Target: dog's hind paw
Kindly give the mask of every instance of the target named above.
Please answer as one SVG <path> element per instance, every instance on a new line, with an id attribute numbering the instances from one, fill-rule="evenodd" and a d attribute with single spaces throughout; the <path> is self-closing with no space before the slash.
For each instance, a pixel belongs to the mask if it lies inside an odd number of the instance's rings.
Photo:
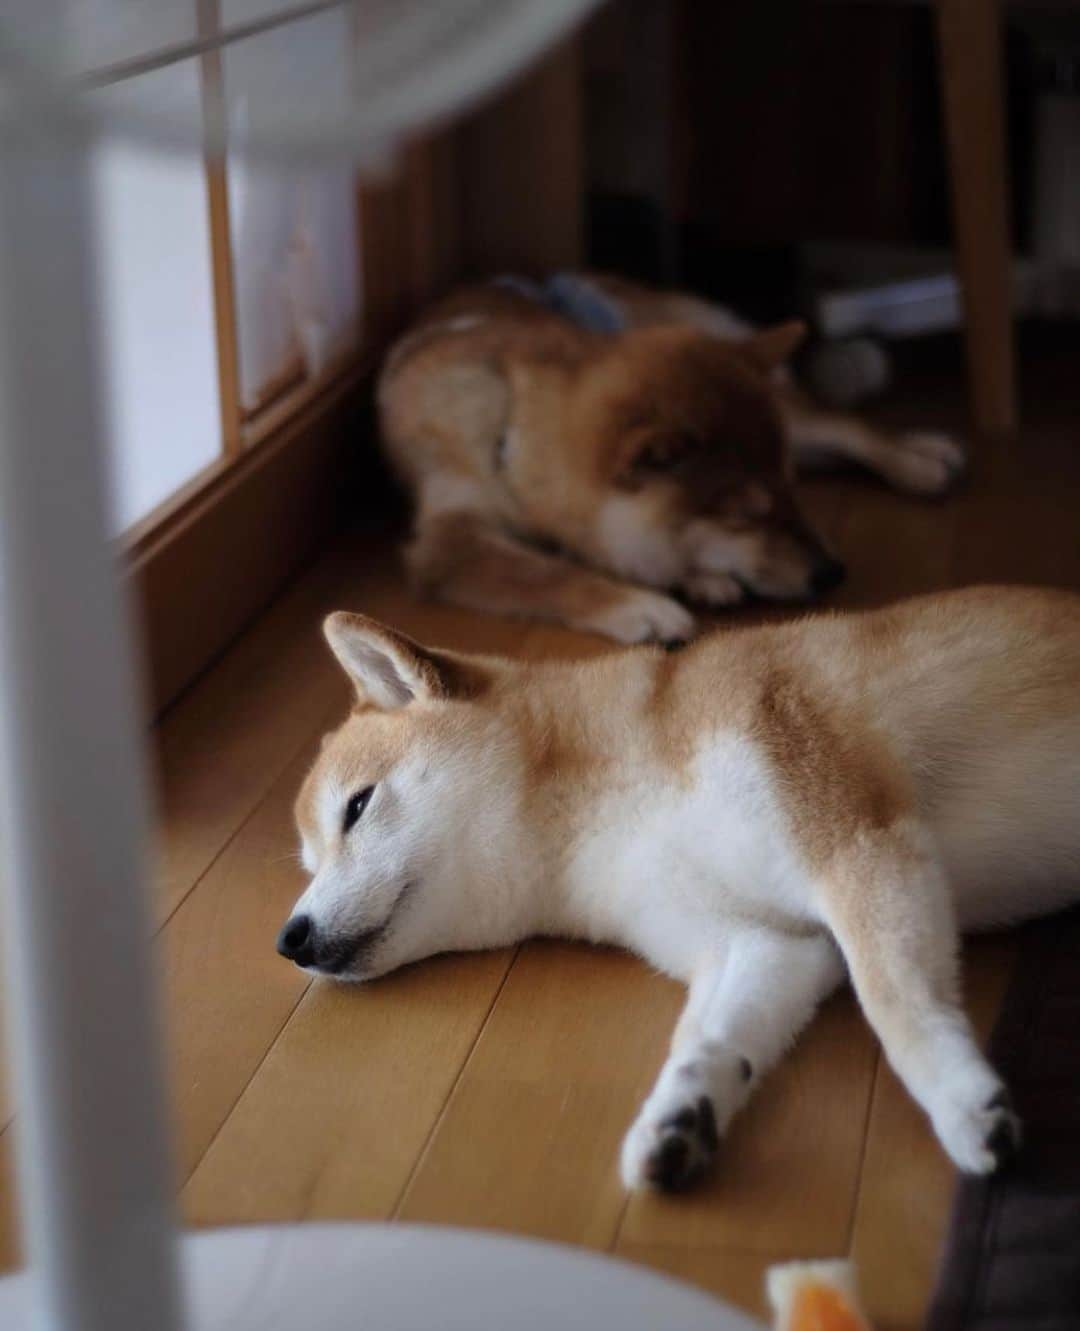
<path id="1" fill-rule="evenodd" d="M 888 478 L 896 488 L 912 493 L 930 496 L 944 494 L 954 486 L 966 470 L 966 456 L 960 445 L 947 434 L 932 432 L 908 432 L 898 436 L 888 470 Z"/>
<path id="2" fill-rule="evenodd" d="M 988 1119 L 983 1145 L 985 1150 L 993 1159 L 993 1169 L 1001 1168 L 1012 1160 L 1019 1150 L 1022 1140 L 1022 1123 L 1014 1110 L 1008 1091 L 1003 1088 L 989 1101 L 984 1111 Z"/>
<path id="3" fill-rule="evenodd" d="M 940 1139 L 957 1167 L 965 1172 L 980 1175 L 990 1174 L 1007 1164 L 1018 1151 L 1022 1138 L 1022 1124 L 1013 1109 L 1007 1090 L 1000 1088 L 980 1107 L 951 1115 L 944 1121 L 935 1123 Z"/>

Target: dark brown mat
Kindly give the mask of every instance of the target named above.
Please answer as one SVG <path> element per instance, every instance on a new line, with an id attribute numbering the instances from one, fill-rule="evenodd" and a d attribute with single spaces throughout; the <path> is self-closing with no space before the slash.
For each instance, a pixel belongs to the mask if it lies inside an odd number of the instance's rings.
<path id="1" fill-rule="evenodd" d="M 958 1186 L 938 1283 L 925 1331 L 1077 1331 L 1080 1326 L 1080 911 L 1074 910 L 1027 927 L 1016 972 L 991 1041 L 991 1058 L 1006 1080 L 1024 1124 L 1025 1140 L 1017 1160 L 992 1180 L 964 1180 Z"/>

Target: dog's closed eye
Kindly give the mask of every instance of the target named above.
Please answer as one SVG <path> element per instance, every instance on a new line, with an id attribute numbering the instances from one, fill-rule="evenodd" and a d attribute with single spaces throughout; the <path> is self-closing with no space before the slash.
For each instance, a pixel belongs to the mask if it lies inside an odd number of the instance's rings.
<path id="1" fill-rule="evenodd" d="M 635 465 L 642 468 L 661 471 L 671 469 L 690 454 L 695 449 L 695 440 L 686 433 L 653 433 L 641 448 L 635 459 Z"/>
<path id="2" fill-rule="evenodd" d="M 368 804 L 374 792 L 375 786 L 370 786 L 354 794 L 346 804 L 342 829 L 343 835 L 348 833 L 362 815 Z"/>
<path id="3" fill-rule="evenodd" d="M 635 489 L 655 477 L 672 474 L 700 448 L 697 442 L 691 435 L 676 431 L 662 431 L 650 428 L 634 432 L 625 443 L 625 461 L 616 479 L 624 488 Z"/>

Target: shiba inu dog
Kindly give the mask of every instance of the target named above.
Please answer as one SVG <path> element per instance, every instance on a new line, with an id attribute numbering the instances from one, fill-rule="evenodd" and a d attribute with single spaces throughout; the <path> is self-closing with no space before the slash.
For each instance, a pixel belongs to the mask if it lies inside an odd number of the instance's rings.
<path id="1" fill-rule="evenodd" d="M 959 1168 L 991 1171 L 1017 1142 L 1019 1127 L 1001 1083 L 976 1046 L 957 996 L 957 931 L 997 925 L 1080 900 L 1080 598 L 1063 592 L 983 587 L 919 598 L 885 609 L 716 633 L 673 655 L 649 645 L 577 663 L 534 664 L 430 650 L 362 616 L 337 612 L 325 622 L 329 644 L 356 687 L 356 707 L 325 743 L 299 795 L 296 812 L 309 883 L 278 938 L 279 952 L 313 973 L 364 981 L 436 952 L 508 945 L 534 935 L 557 935 L 625 946 L 689 986 L 688 1002 L 658 1080 L 622 1145 L 625 1184 L 685 1187 L 706 1169 L 730 1120 L 829 992 L 848 976 L 885 1052 Z"/>
<path id="2" fill-rule="evenodd" d="M 432 309 L 389 353 L 378 384 L 380 430 L 386 452 L 415 498 L 415 534 L 406 556 L 415 581 L 431 594 L 473 608 L 549 619 L 626 642 L 687 640 L 695 631 L 694 618 L 677 596 L 713 607 L 734 605 L 748 596 L 799 601 L 825 592 L 842 578 L 844 569 L 803 517 L 793 489 L 793 469 L 844 459 L 866 466 L 903 491 L 942 494 L 963 467 L 963 454 L 952 440 L 937 434 L 888 435 L 849 416 L 820 410 L 798 391 L 783 365 L 806 331 L 800 322 L 757 331 L 719 308 L 679 293 L 655 292 L 618 279 L 563 274 L 535 294 L 522 282 L 463 290 Z"/>

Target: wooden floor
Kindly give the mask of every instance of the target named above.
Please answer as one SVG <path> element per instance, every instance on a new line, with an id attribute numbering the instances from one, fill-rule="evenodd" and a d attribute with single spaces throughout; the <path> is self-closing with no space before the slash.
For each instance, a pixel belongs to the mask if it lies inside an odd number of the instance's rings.
<path id="1" fill-rule="evenodd" d="M 625 1197 L 615 1171 L 619 1141 L 660 1062 L 682 998 L 678 987 L 625 955 L 566 944 L 533 942 L 513 951 L 436 959 L 362 989 L 311 981 L 274 954 L 274 935 L 302 884 L 291 817 L 292 799 L 321 732 L 346 708 L 346 690 L 316 631 L 321 615 L 332 606 L 362 609 L 433 642 L 534 657 L 609 650 L 604 644 L 550 629 L 416 604 L 404 590 L 385 539 L 348 537 L 282 597 L 171 711 L 159 726 L 161 835 L 155 890 L 160 970 L 167 999 L 180 1207 L 192 1225 L 307 1218 L 384 1217 L 494 1227 L 582 1244 L 677 1274 L 758 1311 L 764 1266 L 783 1258 L 854 1254 L 868 1305 L 881 1328 L 916 1328 L 926 1301 L 946 1217 L 953 1176 L 921 1116 L 900 1090 L 848 995 L 831 1001 L 731 1131 L 716 1178 L 688 1198 Z M 1080 449 L 1075 430 L 1032 402 L 1033 423 L 1019 443 L 978 449 L 968 490 L 942 505 L 908 501 L 856 480 L 821 480 L 807 488 L 811 508 L 852 567 L 842 603 L 864 605 L 931 588 L 996 578 L 1080 585 Z M 981 1030 L 988 1029 L 1008 976 L 1014 952 L 1008 936 L 977 942 L 967 952 L 968 1001 Z M 15 1124 L 0 1133 L 0 1263 L 17 1261 L 11 1178 Z M 941 421 L 951 404 L 938 393 L 903 404 L 907 419 Z M 0 1124 L 10 1124 L 11 1100 L 0 1084 Z"/>

